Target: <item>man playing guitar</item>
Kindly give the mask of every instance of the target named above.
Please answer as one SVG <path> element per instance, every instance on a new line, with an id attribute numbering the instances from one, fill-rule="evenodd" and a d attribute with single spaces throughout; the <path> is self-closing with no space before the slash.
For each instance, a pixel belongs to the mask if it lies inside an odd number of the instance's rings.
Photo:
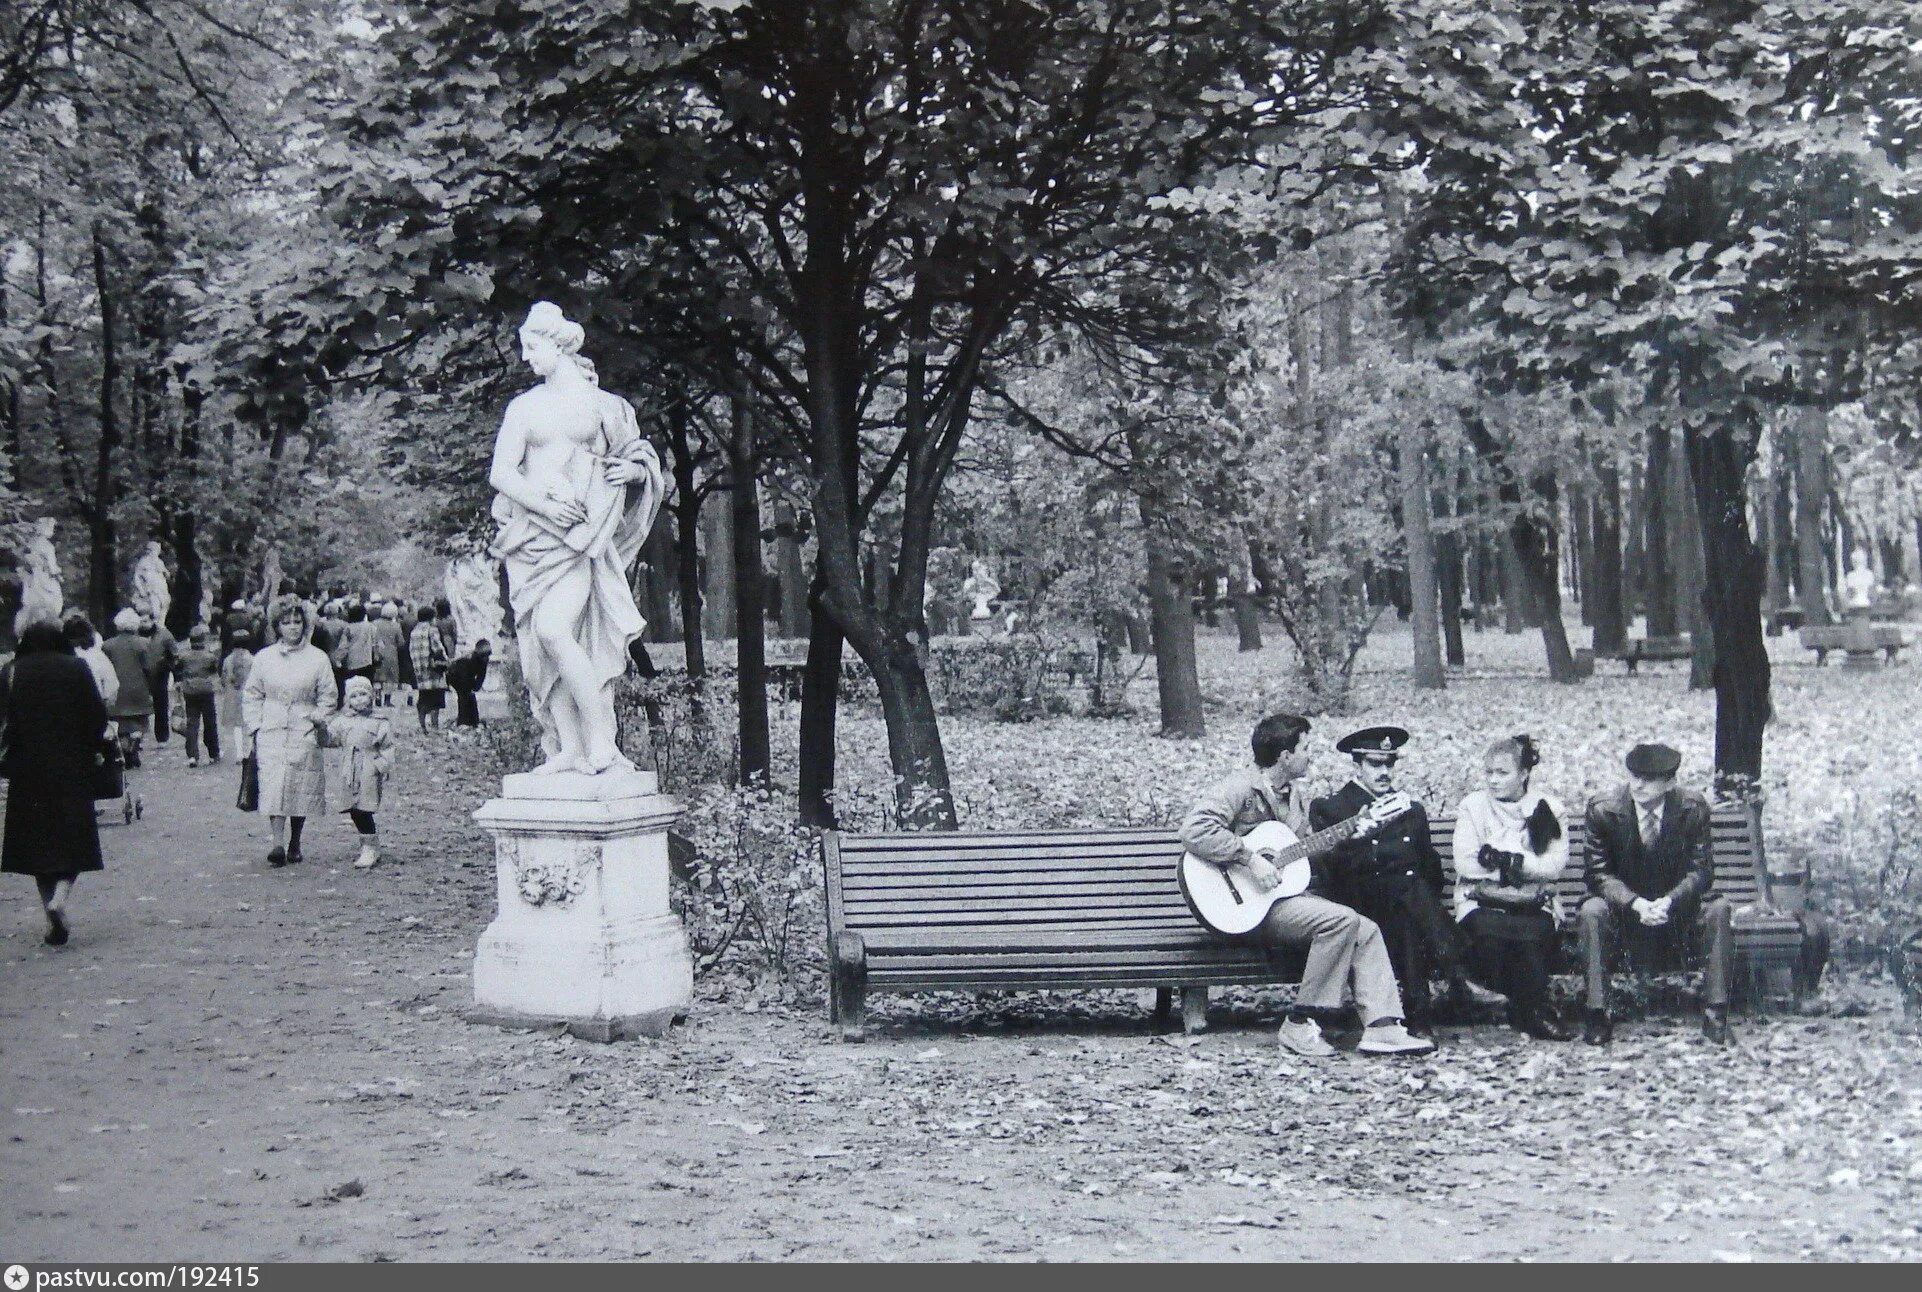
<path id="1" fill-rule="evenodd" d="M 1378 1055 L 1420 1055 L 1433 1052 L 1433 1042 L 1411 1035 L 1404 1026 L 1401 997 L 1379 927 L 1352 909 L 1321 897 L 1321 877 L 1316 873 L 1304 892 L 1275 901 L 1251 935 L 1268 948 L 1306 949 L 1307 961 L 1295 1002 L 1277 1037 L 1283 1049 L 1304 1057 L 1329 1057 L 1337 1052 L 1322 1035 L 1320 1023 L 1345 1017 L 1344 996 L 1351 993 L 1366 1027 L 1357 1052 Z M 1180 837 L 1190 856 L 1246 880 L 1257 894 L 1275 888 L 1281 877 L 1273 864 L 1248 846 L 1243 837 L 1264 822 L 1280 821 L 1302 836 L 1307 834 L 1307 802 L 1295 783 L 1306 770 L 1310 756 L 1299 747 L 1311 724 L 1297 714 L 1271 714 L 1256 725 L 1251 740 L 1256 768 L 1229 776 L 1199 797 L 1181 826 Z"/>

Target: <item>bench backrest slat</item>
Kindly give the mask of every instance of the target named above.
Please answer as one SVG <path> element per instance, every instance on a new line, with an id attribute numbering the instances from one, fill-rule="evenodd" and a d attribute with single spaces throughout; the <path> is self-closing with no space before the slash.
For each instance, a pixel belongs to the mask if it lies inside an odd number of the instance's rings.
<path id="1" fill-rule="evenodd" d="M 1176 832 L 1163 828 L 1109 828 L 1085 831 L 1065 830 L 971 833 L 827 834 L 824 845 L 830 930 L 1017 928 L 1023 925 L 1094 928 L 1177 925 L 1192 921 L 1174 876 L 1181 849 Z M 1713 824 L 1717 892 L 1739 905 L 1756 902 L 1762 893 L 1750 818 L 1738 808 L 1715 812 Z M 1571 861 L 1555 884 L 1560 898 L 1571 910 L 1585 895 L 1585 825 L 1579 817 L 1568 822 Z M 1431 817 L 1431 838 L 1443 858 L 1444 877 L 1452 884 L 1453 817 Z"/>

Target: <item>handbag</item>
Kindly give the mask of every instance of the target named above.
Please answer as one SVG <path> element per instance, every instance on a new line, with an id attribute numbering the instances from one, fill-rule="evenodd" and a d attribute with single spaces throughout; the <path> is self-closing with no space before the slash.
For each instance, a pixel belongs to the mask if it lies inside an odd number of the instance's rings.
<path id="1" fill-rule="evenodd" d="M 255 812 L 259 810 L 260 789 L 259 778 L 259 766 L 257 755 L 250 751 L 240 762 L 240 780 L 236 803 L 237 809 L 244 812 Z"/>
<path id="2" fill-rule="evenodd" d="M 96 802 L 121 798 L 126 793 L 125 776 L 126 765 L 118 738 L 112 734 L 101 736 L 97 747 L 91 796 Z"/>

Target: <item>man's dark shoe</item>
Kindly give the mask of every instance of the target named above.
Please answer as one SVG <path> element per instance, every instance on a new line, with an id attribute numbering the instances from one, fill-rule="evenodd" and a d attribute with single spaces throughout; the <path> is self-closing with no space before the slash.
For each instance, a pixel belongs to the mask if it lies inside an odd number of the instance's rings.
<path id="1" fill-rule="evenodd" d="M 1714 1044 L 1721 1045 L 1729 1044 L 1732 1038 L 1726 1008 L 1722 1006 L 1708 1006 L 1704 1008 L 1702 1026 L 1705 1039 Z"/>
<path id="2" fill-rule="evenodd" d="M 1612 1022 L 1605 1011 L 1591 1008 L 1587 1014 L 1583 1035 L 1584 1043 L 1594 1046 L 1608 1045 L 1612 1040 Z"/>
<path id="3" fill-rule="evenodd" d="M 287 855 L 284 848 L 277 846 L 271 849 L 267 857 L 267 863 L 270 867 L 277 868 L 284 867 L 287 863 Z"/>

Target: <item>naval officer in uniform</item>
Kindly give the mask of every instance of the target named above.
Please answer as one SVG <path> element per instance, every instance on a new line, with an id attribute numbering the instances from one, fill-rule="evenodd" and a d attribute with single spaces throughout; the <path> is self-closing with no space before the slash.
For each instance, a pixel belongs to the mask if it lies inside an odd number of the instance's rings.
<path id="1" fill-rule="evenodd" d="M 1430 1013 L 1429 976 L 1439 969 L 1457 1002 L 1492 1007 L 1507 999 L 1467 979 L 1459 931 L 1444 907 L 1444 879 L 1440 857 L 1430 839 L 1427 811 L 1417 802 L 1411 810 L 1371 835 L 1345 843 L 1328 857 L 1332 896 L 1375 922 L 1381 929 L 1403 995 L 1411 1028 L 1425 1025 Z M 1374 726 L 1352 732 L 1336 743 L 1336 750 L 1353 758 L 1354 776 L 1334 794 L 1315 799 L 1310 806 L 1310 827 L 1319 831 L 1357 814 L 1375 799 L 1393 792 L 1398 753 L 1411 736 L 1398 726 Z"/>

